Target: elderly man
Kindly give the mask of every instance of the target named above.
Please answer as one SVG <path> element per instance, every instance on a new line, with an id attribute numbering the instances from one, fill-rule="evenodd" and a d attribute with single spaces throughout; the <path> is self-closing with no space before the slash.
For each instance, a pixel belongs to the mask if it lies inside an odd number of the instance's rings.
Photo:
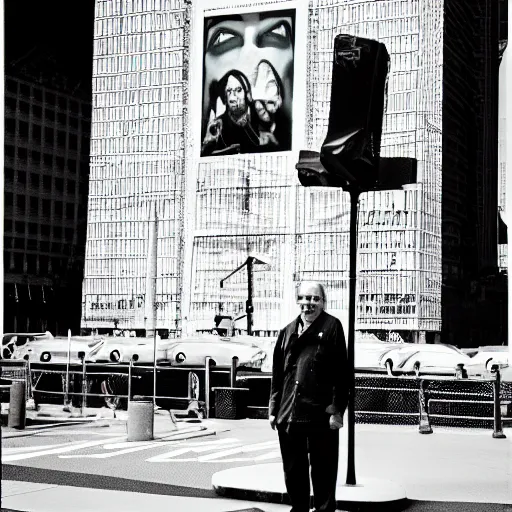
<path id="1" fill-rule="evenodd" d="M 336 508 L 335 494 L 338 466 L 339 430 L 343 425 L 343 416 L 348 400 L 348 365 L 343 327 L 338 319 L 325 312 L 326 295 L 323 285 L 315 282 L 302 282 L 298 289 L 297 302 L 301 310 L 301 314 L 281 331 L 275 346 L 269 414 L 270 426 L 278 431 L 287 491 L 292 505 L 292 512 L 309 512 L 310 496 L 309 465 L 311 468 L 315 512 L 334 512 Z"/>

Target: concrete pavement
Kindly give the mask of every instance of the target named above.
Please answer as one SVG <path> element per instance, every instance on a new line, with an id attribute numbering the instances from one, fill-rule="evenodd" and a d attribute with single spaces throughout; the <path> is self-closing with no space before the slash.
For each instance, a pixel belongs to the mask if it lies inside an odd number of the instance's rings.
<path id="1" fill-rule="evenodd" d="M 27 512 L 86 512 L 139 512 L 144 509 L 153 512 L 185 512 L 198 511 L 211 512 L 246 511 L 283 512 L 288 511 L 290 507 L 284 505 L 255 503 L 247 501 L 224 499 L 197 498 L 149 494 L 136 492 L 136 483 L 134 483 L 134 492 L 119 491 L 100 489 L 90 489 L 25 482 L 9 481 L 2 481 L 2 509 Z"/>
<path id="2" fill-rule="evenodd" d="M 356 473 L 358 484 L 388 481 L 401 488 L 408 502 L 399 504 L 401 510 L 457 510 L 485 512 L 512 510 L 512 429 L 505 428 L 506 439 L 493 439 L 491 430 L 434 427 L 433 435 L 419 435 L 417 427 L 357 424 L 356 429 Z M 43 481 L 33 488 L 26 482 L 5 482 L 2 487 L 3 507 L 27 512 L 49 510 L 103 510 L 102 503 L 109 503 L 109 510 L 133 510 L 124 506 L 125 501 L 131 506 L 142 501 L 158 512 L 160 506 L 177 510 L 231 511 L 253 509 L 271 512 L 290 509 L 282 504 L 286 499 L 281 463 L 237 464 L 229 470 L 216 471 L 211 478 L 212 486 L 226 497 L 243 498 L 243 501 L 168 495 L 161 491 L 156 484 L 144 492 L 132 492 L 140 489 L 143 484 L 151 484 L 151 474 L 144 474 L 144 458 L 140 458 L 136 471 L 123 489 L 75 487 L 73 483 L 60 487 L 61 480 Z M 178 423 L 178 430 L 170 431 L 171 422 L 168 413 L 160 410 L 155 416 L 155 434 L 162 437 L 195 431 L 195 435 L 226 432 L 232 437 L 244 432 L 253 442 L 276 437 L 265 420 L 208 420 L 198 424 Z M 119 411 L 114 420 L 112 411 L 105 410 L 92 422 L 80 427 L 86 429 L 108 422 L 110 433 L 126 434 L 126 411 Z M 343 487 L 346 472 L 347 428 L 341 430 L 339 486 L 338 500 L 346 503 L 346 491 Z M 160 472 L 159 485 L 172 487 L 176 482 L 175 465 L 169 460 L 164 479 Z M 24 435 L 29 432 L 2 430 L 2 435 Z M 35 426 L 26 429 L 40 432 L 42 428 L 52 429 L 49 424 Z M 55 501 L 60 495 L 59 502 L 68 503 L 68 507 L 56 508 Z M 6 466 L 12 481 L 12 471 L 22 466 Z M 69 499 L 84 495 L 77 505 Z M 74 478 L 88 478 L 74 473 Z M 369 510 L 382 511 L 380 506 Z"/>

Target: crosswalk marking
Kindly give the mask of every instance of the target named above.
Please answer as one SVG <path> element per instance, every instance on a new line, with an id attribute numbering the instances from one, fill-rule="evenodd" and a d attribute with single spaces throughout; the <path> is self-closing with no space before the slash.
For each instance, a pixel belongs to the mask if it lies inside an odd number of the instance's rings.
<path id="1" fill-rule="evenodd" d="M 52 448 L 61 447 L 59 446 L 69 445 L 69 443 L 58 443 L 60 444 L 46 445 L 33 446 L 17 447 L 2 447 L 2 453 L 6 454 L 21 453 L 42 450 L 46 450 Z"/>
<path id="2" fill-rule="evenodd" d="M 156 440 L 145 442 L 141 447 L 140 443 L 138 446 L 122 449 L 114 452 L 106 453 L 84 454 L 60 455 L 59 458 L 93 458 L 102 459 L 111 458 L 116 456 L 154 448 L 170 445 L 177 444 L 184 439 L 188 439 L 199 436 L 204 436 L 205 432 L 197 431 L 197 432 L 177 434 L 173 436 L 173 440 L 166 441 Z M 213 432 L 208 434 L 209 435 L 213 435 Z M 122 441 L 126 441 L 124 437 Z"/>
<path id="3" fill-rule="evenodd" d="M 41 450 L 34 453 L 21 453 L 3 456 L 2 453 L 2 462 L 11 462 L 19 460 L 24 460 L 32 458 L 39 457 L 45 455 L 50 455 L 59 454 L 100 445 L 105 443 L 105 439 L 100 440 L 91 441 L 80 443 L 74 443 L 68 446 L 60 447 L 49 449 Z M 124 440 L 125 436 L 117 438 L 120 440 Z"/>
<path id="4" fill-rule="evenodd" d="M 209 461 L 227 456 L 228 455 L 232 455 L 240 453 L 247 453 L 249 452 L 263 450 L 274 446 L 276 442 L 274 441 L 265 442 L 246 446 L 240 446 L 236 448 L 230 449 L 215 453 L 199 457 L 198 460 L 201 462 Z"/>
<path id="5" fill-rule="evenodd" d="M 5 463 L 50 455 L 55 455 L 60 458 L 69 459 L 89 458 L 94 459 L 106 459 L 151 449 L 165 447 L 171 447 L 170 451 L 146 458 L 146 462 L 159 463 L 197 462 L 208 463 L 249 462 L 266 461 L 280 458 L 277 440 L 245 444 L 240 439 L 233 437 L 214 439 L 199 440 L 198 437 L 204 437 L 205 431 L 183 433 L 176 434 L 171 438 L 140 442 L 126 442 L 126 436 L 114 438 L 106 438 L 83 442 L 65 443 L 41 446 L 2 448 L 2 462 Z M 99 453 L 70 453 L 96 447 L 101 449 Z"/>

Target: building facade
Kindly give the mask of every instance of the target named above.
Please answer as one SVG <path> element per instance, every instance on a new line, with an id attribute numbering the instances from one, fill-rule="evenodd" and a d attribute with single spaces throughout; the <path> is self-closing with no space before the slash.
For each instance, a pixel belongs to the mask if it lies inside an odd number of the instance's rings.
<path id="1" fill-rule="evenodd" d="M 69 328 L 78 333 L 80 326 L 80 312 L 72 307 L 80 300 L 83 272 L 86 228 L 88 163 L 91 103 L 73 84 L 67 84 L 54 73 L 51 80 L 42 75 L 31 73 L 32 64 L 36 69 L 52 69 L 46 58 L 31 55 L 27 61 L 7 66 L 5 84 L 4 249 L 4 332 L 29 332 L 50 330 L 54 334 L 64 334 Z"/>
<path id="2" fill-rule="evenodd" d="M 382 143 L 382 156 L 417 158 L 418 181 L 399 190 L 363 193 L 360 201 L 357 312 L 355 329 L 385 338 L 432 342 L 441 329 L 441 223 L 443 99 L 443 3 L 439 0 L 332 1 L 188 2 L 184 0 L 124 0 L 115 2 L 98 0 L 96 4 L 90 182 L 85 277 L 82 304 L 82 330 L 121 328 L 147 331 L 152 315 L 156 317 L 156 329 L 165 337 L 212 329 L 215 313 L 243 316 L 248 293 L 247 272 L 236 272 L 220 286 L 221 281 L 253 254 L 259 258 L 253 272 L 254 332 L 263 335 L 275 334 L 295 313 L 295 284 L 304 279 L 320 280 L 328 286 L 328 309 L 346 323 L 348 314 L 348 275 L 349 195 L 338 189 L 301 188 L 295 167 L 300 149 L 319 150 L 328 125 L 334 35 L 344 33 L 376 39 L 386 44 L 391 59 Z M 278 151 L 249 151 L 236 154 L 201 156 L 211 102 L 205 101 L 209 74 L 210 28 L 221 19 L 252 24 L 256 20 L 277 19 L 272 33 L 258 39 L 258 50 L 268 41 L 285 52 L 291 63 L 282 72 L 282 109 L 290 111 L 290 143 L 283 143 Z M 150 232 L 156 224 L 156 273 L 149 263 Z M 236 40 L 229 29 L 215 34 L 231 48 Z M 219 57 L 219 49 L 213 47 L 212 56 Z M 156 294 L 149 307 L 145 299 Z M 236 324 L 244 330 L 244 318 Z M 273 67 L 278 74 L 280 59 Z"/>

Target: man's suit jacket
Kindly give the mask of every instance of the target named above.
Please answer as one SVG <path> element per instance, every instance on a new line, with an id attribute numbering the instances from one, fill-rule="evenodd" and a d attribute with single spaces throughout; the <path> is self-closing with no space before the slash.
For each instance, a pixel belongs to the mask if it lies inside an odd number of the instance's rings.
<path id="1" fill-rule="evenodd" d="M 274 349 L 271 394 L 269 408 L 269 415 L 276 416 L 278 424 L 291 423 L 320 426 L 328 425 L 329 415 L 337 413 L 343 415 L 348 402 L 348 365 L 344 332 L 340 320 L 323 311 L 302 335 L 298 336 L 297 331 L 300 321 L 300 315 L 280 332 Z"/>

